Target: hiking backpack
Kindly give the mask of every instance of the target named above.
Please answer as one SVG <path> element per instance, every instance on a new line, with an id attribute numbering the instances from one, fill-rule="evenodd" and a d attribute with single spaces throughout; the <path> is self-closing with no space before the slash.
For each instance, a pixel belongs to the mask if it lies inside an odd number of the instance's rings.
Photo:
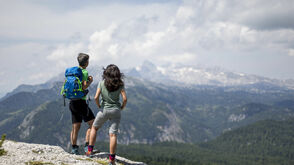
<path id="1" fill-rule="evenodd" d="M 63 86 L 62 85 L 61 93 L 64 97 L 72 100 L 76 99 L 80 99 L 88 94 L 88 90 L 83 90 L 82 87 L 82 80 L 83 76 L 82 69 L 78 67 L 72 67 L 66 69 L 65 74 L 66 79 Z"/>

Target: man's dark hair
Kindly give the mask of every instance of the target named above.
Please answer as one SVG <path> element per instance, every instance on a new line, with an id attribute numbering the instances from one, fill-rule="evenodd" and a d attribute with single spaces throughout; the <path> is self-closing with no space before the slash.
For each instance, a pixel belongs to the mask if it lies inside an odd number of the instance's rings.
<path id="1" fill-rule="evenodd" d="M 78 62 L 80 66 L 85 66 L 89 59 L 89 55 L 84 53 L 79 53 L 79 54 L 77 58 Z"/>

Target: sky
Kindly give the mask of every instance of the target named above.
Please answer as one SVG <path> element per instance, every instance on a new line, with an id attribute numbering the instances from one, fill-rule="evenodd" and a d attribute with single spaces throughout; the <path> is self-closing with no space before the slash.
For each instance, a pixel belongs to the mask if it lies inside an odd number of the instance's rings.
<path id="1" fill-rule="evenodd" d="M 22 84 L 36 84 L 43 83 L 60 73 L 64 72 L 65 68 L 77 65 L 76 58 L 79 52 L 89 53 L 90 57 L 90 65 L 104 66 L 113 63 L 124 69 L 141 65 L 143 61 L 148 60 L 157 65 L 177 64 L 224 68 L 231 71 L 257 75 L 279 79 L 294 79 L 294 0 L 251 0 L 247 1 L 231 0 L 137 0 L 102 0 L 98 1 L 90 0 L 73 0 L 69 1 L 63 0 L 0 0 L 0 74 L 1 78 L 0 85 L 0 97 Z"/>

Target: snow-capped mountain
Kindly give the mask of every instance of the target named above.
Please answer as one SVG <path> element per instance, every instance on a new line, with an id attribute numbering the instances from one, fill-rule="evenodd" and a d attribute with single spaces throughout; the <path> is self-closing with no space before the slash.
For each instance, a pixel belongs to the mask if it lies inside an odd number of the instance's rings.
<path id="1" fill-rule="evenodd" d="M 283 80 L 273 79 L 255 75 L 251 75 L 242 73 L 238 73 L 227 71 L 224 69 L 218 67 L 212 68 L 206 68 L 194 66 L 174 65 L 164 66 L 166 67 L 159 66 L 155 66 L 152 62 L 146 61 L 140 66 L 129 70 L 125 73 L 130 76 L 138 77 L 152 81 L 166 84 L 179 85 L 183 86 L 192 85 L 202 85 L 225 86 L 230 86 L 247 85 L 263 83 L 268 84 L 294 89 L 294 80 Z"/>
<path id="2" fill-rule="evenodd" d="M 144 61 L 142 65 L 134 68 L 126 69 L 122 69 L 122 71 L 126 77 L 125 81 L 129 81 L 128 85 L 132 84 L 130 77 L 138 78 L 142 80 L 147 80 L 153 82 L 164 84 L 168 86 L 180 86 L 185 87 L 189 86 L 204 85 L 220 87 L 236 87 L 250 85 L 250 90 L 261 89 L 267 90 L 272 89 L 277 87 L 281 87 L 284 89 L 294 89 L 294 79 L 285 80 L 281 80 L 268 78 L 260 76 L 241 73 L 230 72 L 218 67 L 210 68 L 206 68 L 198 66 L 173 65 L 163 66 L 155 66 L 152 62 L 148 61 Z M 18 92 L 25 91 L 31 91 L 35 92 L 41 89 L 48 89 L 54 86 L 56 82 L 63 82 L 65 79 L 64 72 L 58 74 L 54 77 L 46 82 L 42 84 L 36 85 L 21 85 L 12 91 L 8 93 L 2 98 L 0 100 L 2 100 Z M 103 72 L 103 66 L 92 65 L 87 68 L 89 75 L 94 76 L 94 84 L 97 84 L 101 80 L 101 76 Z"/>
<path id="3" fill-rule="evenodd" d="M 290 90 L 274 85 L 263 83 L 258 83 L 258 78 L 255 84 L 230 86 L 222 87 L 226 82 L 232 81 L 237 82 L 237 78 L 244 77 L 244 80 L 251 80 L 245 78 L 250 76 L 245 75 L 241 76 L 230 72 L 226 72 L 221 69 L 203 69 L 199 67 L 183 66 L 175 66 L 159 67 L 149 62 L 145 62 L 142 66 L 128 70 L 121 71 L 126 74 L 125 83 L 128 96 L 128 103 L 127 107 L 122 114 L 124 121 L 120 127 L 120 134 L 122 135 L 119 142 L 124 144 L 137 143 L 151 143 L 169 141 L 185 142 L 189 143 L 205 141 L 215 138 L 225 131 L 249 124 L 260 120 L 269 119 L 283 120 L 294 115 L 294 90 Z M 71 128 L 70 119 L 70 113 L 68 109 L 68 101 L 64 107 L 64 101 L 60 94 L 60 90 L 64 80 L 64 72 L 49 81 L 53 83 L 52 87 L 45 84 L 41 85 L 21 86 L 13 91 L 10 95 L 0 101 L 0 135 L 5 133 L 11 140 L 60 145 L 65 148 L 70 144 L 69 136 Z M 89 95 L 92 99 L 96 91 L 97 83 L 101 78 L 102 67 L 96 66 L 92 66 L 87 69 L 96 82 L 89 87 Z M 108 128 L 107 124 L 100 132 L 98 139 L 108 139 Z M 94 101 L 88 102 L 95 115 L 99 110 Z M 265 81 L 274 82 L 274 80 L 264 78 L 259 81 Z M 213 82 L 218 85 L 205 86 L 205 84 Z M 197 83 L 202 85 L 197 86 L 191 86 Z M 227 78 L 222 83 L 221 78 Z M 223 75 L 220 79 L 217 75 Z M 165 85 L 169 83 L 174 86 Z"/>

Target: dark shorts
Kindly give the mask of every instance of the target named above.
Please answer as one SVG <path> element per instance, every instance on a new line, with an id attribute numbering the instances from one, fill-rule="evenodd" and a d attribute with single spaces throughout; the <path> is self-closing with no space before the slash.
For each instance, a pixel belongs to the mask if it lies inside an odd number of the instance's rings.
<path id="1" fill-rule="evenodd" d="M 86 102 L 86 100 L 71 100 L 69 106 L 70 112 L 71 110 L 72 118 L 72 123 L 81 123 L 82 121 L 87 122 L 91 120 L 95 119 L 95 117 L 92 111 Z"/>

